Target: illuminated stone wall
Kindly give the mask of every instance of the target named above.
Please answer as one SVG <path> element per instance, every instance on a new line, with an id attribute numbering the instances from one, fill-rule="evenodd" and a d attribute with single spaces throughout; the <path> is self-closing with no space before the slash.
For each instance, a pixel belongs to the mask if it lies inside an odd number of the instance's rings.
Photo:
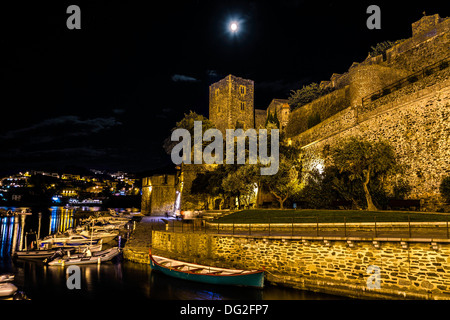
<path id="1" fill-rule="evenodd" d="M 318 99 L 305 106 L 293 111 L 286 131 L 291 140 L 305 152 L 304 167 L 306 171 L 323 166 L 325 160 L 321 158 L 321 151 L 325 145 L 333 146 L 343 139 L 352 136 L 359 136 L 372 141 L 387 140 L 394 148 L 398 159 L 406 170 L 403 175 L 413 188 L 407 198 L 424 200 L 422 208 L 429 211 L 442 210 L 445 206 L 439 193 L 439 186 L 443 177 L 450 174 L 450 69 L 447 64 L 442 63 L 442 59 L 449 58 L 450 34 L 450 19 L 443 19 L 433 16 L 421 18 L 420 23 L 413 24 L 414 36 L 389 49 L 384 56 L 370 57 L 360 64 L 354 63 L 347 73 L 340 75 L 333 74 L 331 81 L 325 84 L 337 88 L 334 92 Z M 415 82 L 406 82 L 373 101 L 369 99 L 361 100 L 399 79 L 410 77 L 409 75 L 437 62 L 439 65 L 430 74 L 422 71 Z M 305 128 L 307 116 L 318 111 L 323 122 L 309 129 Z M 336 99 L 328 99 L 334 95 Z"/>
<path id="2" fill-rule="evenodd" d="M 280 128 L 283 129 L 287 126 L 289 120 L 290 112 L 290 107 L 287 99 L 273 99 L 269 105 L 267 109 L 267 117 L 269 113 L 270 112 L 273 116 L 276 112 L 278 119 L 280 123 Z"/>
<path id="3" fill-rule="evenodd" d="M 267 117 L 267 110 L 255 109 L 255 128 L 257 129 L 264 128 Z"/>
<path id="4" fill-rule="evenodd" d="M 143 179 L 141 207 L 141 211 L 143 214 L 160 215 L 164 215 L 167 213 L 173 213 L 175 204 L 176 194 L 179 187 L 177 177 L 178 176 L 166 174 L 164 175 L 156 175 L 149 177 Z"/>
<path id="5" fill-rule="evenodd" d="M 246 129 L 255 127 L 254 118 L 254 81 L 245 79 L 231 75 L 228 75 L 227 77 L 211 85 L 209 89 L 209 118 L 224 135 L 226 129 L 233 129 L 237 127 Z"/>
<path id="6" fill-rule="evenodd" d="M 334 146 L 342 140 L 351 136 L 358 136 L 374 141 L 382 139 L 386 140 L 394 147 L 399 163 L 403 165 L 405 169 L 404 176 L 413 188 L 408 197 L 412 199 L 424 199 L 423 210 L 434 211 L 439 210 L 441 206 L 439 187 L 443 177 L 450 174 L 450 120 L 450 79 L 446 80 L 438 82 L 431 86 L 412 92 L 406 90 L 404 96 L 397 96 L 393 93 L 390 100 L 386 96 L 386 103 L 371 111 L 358 113 L 358 109 L 350 108 L 344 110 L 320 124 L 297 136 L 292 138 L 293 142 L 300 146 L 304 146 L 305 156 L 305 169 L 309 170 L 317 167 L 325 159 L 321 159 L 321 152 L 326 145 Z M 418 83 L 415 88 L 420 88 Z"/>
<path id="7" fill-rule="evenodd" d="M 303 289 L 360 298 L 407 299 L 450 299 L 450 243 L 446 240 L 437 241 L 414 239 L 380 239 L 374 244 L 372 239 L 363 239 L 353 238 L 349 243 L 347 238 L 278 237 L 238 236 L 195 233 L 174 233 L 162 231 L 155 231 L 152 238 L 152 252 L 181 260 L 203 264 L 233 268 L 256 269 L 266 268 L 266 279 L 277 284 Z M 367 282 L 369 275 L 366 269 L 371 265 L 380 267 L 380 289 L 368 289 Z"/>

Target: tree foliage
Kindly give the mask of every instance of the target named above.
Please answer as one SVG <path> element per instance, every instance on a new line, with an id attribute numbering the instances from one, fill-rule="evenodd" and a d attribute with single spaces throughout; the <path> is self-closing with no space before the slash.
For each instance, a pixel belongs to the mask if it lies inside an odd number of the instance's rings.
<path id="1" fill-rule="evenodd" d="M 280 123 L 278 118 L 277 113 L 275 110 L 273 115 L 270 111 L 269 111 L 268 115 L 266 119 L 265 126 L 267 128 L 280 128 Z M 271 123 L 274 126 L 270 126 Z"/>
<path id="2" fill-rule="evenodd" d="M 447 203 L 450 203 L 450 176 L 446 176 L 448 177 L 444 177 L 440 185 L 440 193 Z"/>
<path id="3" fill-rule="evenodd" d="M 378 43 L 374 46 L 371 46 L 371 51 L 368 53 L 370 57 L 374 57 L 378 55 L 382 54 L 392 47 L 393 46 L 399 44 L 399 43 L 404 41 L 404 39 L 401 39 L 394 42 L 389 40 Z"/>
<path id="4" fill-rule="evenodd" d="M 316 83 L 312 83 L 297 90 L 292 90 L 289 99 L 288 97 L 289 104 L 293 110 L 309 103 L 324 95 L 325 95 L 331 92 L 331 89 L 320 87 L 320 85 Z"/>
<path id="5" fill-rule="evenodd" d="M 277 173 L 273 175 L 261 176 L 261 180 L 262 186 L 272 194 L 278 201 L 280 205 L 280 208 L 284 208 L 284 203 L 287 199 L 296 195 L 302 189 L 301 176 L 302 167 L 300 157 L 300 150 L 293 146 L 288 145 L 285 143 L 281 143 L 280 146 L 279 168 Z"/>
<path id="6" fill-rule="evenodd" d="M 398 168 L 394 151 L 392 147 L 386 142 L 382 141 L 372 142 L 363 139 L 352 137 L 335 147 L 330 149 L 330 156 L 334 165 L 340 174 L 344 174 L 348 178 L 348 182 L 357 186 L 361 186 L 364 192 L 367 204 L 368 211 L 374 211 L 378 210 L 373 201 L 373 194 L 378 189 L 384 187 L 377 182 L 381 182 L 387 176 L 395 172 Z"/>
<path id="7" fill-rule="evenodd" d="M 251 202 L 256 196 L 255 189 L 258 185 L 259 179 L 259 166 L 255 165 L 245 164 L 247 165 L 240 165 L 230 166 L 230 171 L 228 175 L 222 180 L 222 186 L 223 190 L 229 194 L 238 198 L 239 205 L 249 206 Z"/>
<path id="8" fill-rule="evenodd" d="M 184 118 L 177 122 L 175 127 L 171 129 L 171 134 L 164 140 L 163 147 L 167 154 L 171 154 L 171 152 L 174 146 L 180 142 L 176 141 L 171 141 L 171 136 L 173 131 L 177 129 L 186 129 L 190 132 L 191 136 L 191 145 L 193 149 L 194 143 L 194 121 L 202 121 L 202 133 L 211 128 L 214 128 L 214 124 L 207 118 L 202 115 L 197 114 L 196 112 L 191 111 L 187 114 L 184 114 Z M 210 143 L 204 141 L 204 146 Z"/>

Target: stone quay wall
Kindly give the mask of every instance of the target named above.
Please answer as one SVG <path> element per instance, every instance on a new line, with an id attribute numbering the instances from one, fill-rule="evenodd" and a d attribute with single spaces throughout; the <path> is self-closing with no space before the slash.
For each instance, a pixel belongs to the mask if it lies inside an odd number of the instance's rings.
<path id="1" fill-rule="evenodd" d="M 450 299 L 450 241 L 446 239 L 415 239 L 363 238 L 252 236 L 191 233 L 176 233 L 165 231 L 154 231 L 152 237 L 152 253 L 196 263 L 232 268 L 257 269 L 265 268 L 267 281 L 274 284 L 288 286 L 300 289 L 366 299 Z M 379 275 L 379 288 L 371 281 Z M 371 270 L 379 270 L 379 274 L 367 273 Z"/>

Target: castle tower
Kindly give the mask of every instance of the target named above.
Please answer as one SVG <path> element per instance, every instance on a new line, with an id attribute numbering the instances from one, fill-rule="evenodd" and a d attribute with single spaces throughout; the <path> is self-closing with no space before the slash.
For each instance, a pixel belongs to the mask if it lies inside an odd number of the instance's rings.
<path id="1" fill-rule="evenodd" d="M 209 118 L 221 132 L 225 135 L 225 129 L 243 128 L 242 129 L 254 128 L 254 81 L 234 76 L 230 74 L 223 79 L 211 85 L 209 89 Z"/>
<path id="2" fill-rule="evenodd" d="M 275 112 L 280 123 L 280 129 L 283 130 L 287 126 L 289 119 L 290 111 L 290 107 L 287 99 L 273 99 L 267 109 L 267 117 L 269 113 L 275 114 Z"/>

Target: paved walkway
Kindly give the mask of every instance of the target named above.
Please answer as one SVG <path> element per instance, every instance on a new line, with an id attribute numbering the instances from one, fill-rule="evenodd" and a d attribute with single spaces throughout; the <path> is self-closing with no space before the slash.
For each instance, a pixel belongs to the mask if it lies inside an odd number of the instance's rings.
<path id="1" fill-rule="evenodd" d="M 146 216 L 141 219 L 141 221 L 136 223 L 136 227 L 127 241 L 123 250 L 124 258 L 133 261 L 143 263 L 148 263 L 148 253 L 151 246 L 152 240 L 152 230 L 165 230 L 165 224 L 160 217 L 152 217 Z"/>
<path id="2" fill-rule="evenodd" d="M 230 224 L 209 225 L 206 229 L 203 225 L 185 221 L 170 221 L 168 231 L 173 232 L 177 232 L 190 233 L 188 232 L 215 234 L 246 236 L 280 236 L 289 237 L 293 236 L 298 237 L 333 237 L 344 238 L 351 237 L 368 238 L 427 239 L 435 239 L 450 240 L 450 231 L 446 222 L 439 222 L 411 223 L 411 227 L 406 223 L 401 223 L 397 226 L 387 226 L 380 222 L 376 228 L 369 226 L 362 227 L 357 224 L 349 224 L 345 228 L 342 223 L 341 226 L 330 226 L 326 224 L 319 225 L 318 230 L 315 224 L 310 224 L 311 226 L 302 225 L 297 223 L 293 226 L 290 224 L 286 224 L 282 227 L 276 224 L 271 224 L 271 228 L 258 223 L 253 226 L 250 224 L 241 224 L 234 227 Z"/>

